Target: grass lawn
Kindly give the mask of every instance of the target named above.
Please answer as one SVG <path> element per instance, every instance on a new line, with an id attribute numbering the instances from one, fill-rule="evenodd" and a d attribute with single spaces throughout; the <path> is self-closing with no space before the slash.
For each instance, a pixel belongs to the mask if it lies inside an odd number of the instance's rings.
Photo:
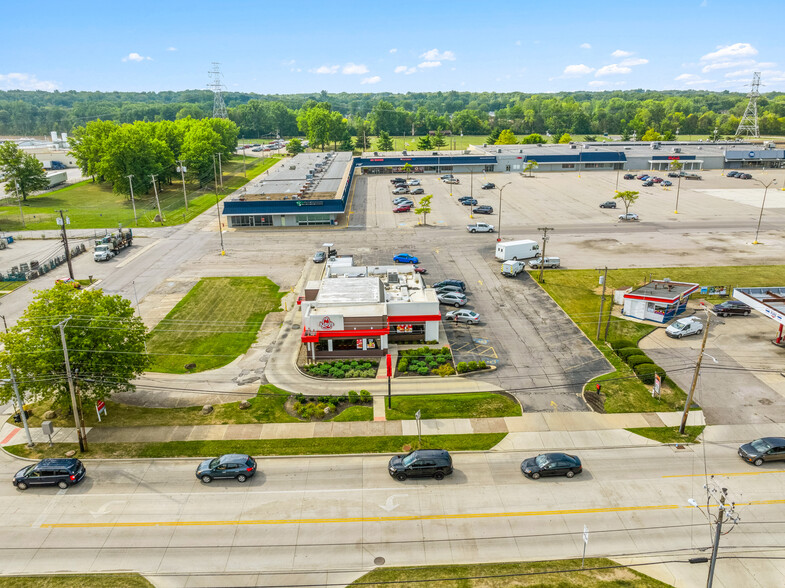
<path id="1" fill-rule="evenodd" d="M 646 412 L 683 409 L 685 395 L 674 383 L 666 379 L 666 388 L 660 400 L 652 398 L 649 390 L 602 340 L 598 344 L 596 337 L 600 303 L 597 272 L 593 270 L 553 270 L 545 274 L 546 283 L 542 286 L 556 302 L 575 322 L 588 338 L 592 340 L 617 370 L 612 373 L 598 377 L 587 384 L 587 390 L 594 390 L 597 382 L 602 383 L 602 392 L 606 397 L 605 408 L 607 412 Z M 703 285 L 762 286 L 785 281 L 785 266 L 746 266 L 675 268 L 645 268 L 613 270 L 608 272 L 605 311 L 603 317 L 602 333 L 610 310 L 608 302 L 612 297 L 613 289 L 631 286 L 637 287 L 648 281 L 650 273 L 654 279 L 668 277 L 675 281 L 695 282 Z M 655 324 L 642 324 L 611 316 L 607 340 L 624 338 L 637 341 L 657 328 Z"/>
<path id="2" fill-rule="evenodd" d="M 22 281 L 0 281 L 0 297 L 4 296 L 5 294 L 9 293 L 17 288 L 26 284 L 28 282 Z"/>
<path id="3" fill-rule="evenodd" d="M 184 365 L 195 362 L 197 372 L 216 368 L 227 364 L 248 350 L 255 339 L 264 318 L 269 312 L 279 310 L 282 294 L 276 284 L 264 277 L 222 277 L 201 279 L 151 332 L 148 342 L 148 351 L 152 356 L 151 372 L 186 373 Z"/>
<path id="4" fill-rule="evenodd" d="M 586 569 L 581 570 L 581 559 L 537 562 L 524 562 L 408 567 L 377 568 L 359 578 L 351 585 L 363 585 L 372 588 L 380 588 L 391 585 L 412 587 L 434 585 L 440 588 L 498 588 L 512 586 L 535 586 L 545 588 L 581 587 L 586 588 L 620 588 L 634 586 L 638 588 L 666 588 L 668 585 L 628 567 L 617 567 L 616 562 L 603 558 L 587 558 L 584 563 Z M 613 569 L 591 569 L 609 567 Z"/>
<path id="5" fill-rule="evenodd" d="M 55 209 L 68 209 L 71 229 L 100 228 L 116 229 L 120 223 L 125 227 L 136 227 L 130 198 L 112 192 L 111 184 L 105 183 L 100 184 L 88 180 L 30 198 L 22 206 L 27 230 L 57 229 Z M 200 190 L 197 183 L 186 183 L 189 206 L 186 214 L 181 182 L 177 181 L 159 191 L 159 201 L 165 218 L 164 225 L 177 225 L 191 220 L 216 203 L 216 196 L 207 185 Z M 243 176 L 242 157 L 234 157 L 222 167 L 224 172 L 223 189 L 219 191 L 220 198 L 243 185 L 277 162 L 279 158 L 248 158 L 247 163 L 247 178 Z M 153 191 L 148 194 L 134 194 L 139 227 L 161 226 L 153 221 L 158 212 Z M 0 200 L 0 230 L 17 232 L 23 230 L 17 201 L 13 199 Z"/>
<path id="6" fill-rule="evenodd" d="M 696 442 L 696 438 L 703 432 L 705 426 L 685 426 L 685 435 L 678 434 L 679 427 L 656 427 L 630 428 L 626 430 L 635 434 L 663 443 L 692 443 Z"/>
<path id="7" fill-rule="evenodd" d="M 108 586 L 115 588 L 152 588 L 153 584 L 140 575 L 129 573 L 109 573 L 105 574 L 52 575 L 40 576 L 8 576 L 0 577 L 0 588 L 28 588 L 32 586 L 39 588 L 102 588 Z"/>
<path id="8" fill-rule="evenodd" d="M 329 420 L 336 422 L 363 421 L 373 421 L 373 408 L 366 406 L 351 406 L 343 411 L 335 417 Z"/>
<path id="9" fill-rule="evenodd" d="M 481 418 L 515 416 L 521 416 L 522 412 L 520 404 L 505 395 L 492 393 L 472 393 L 468 394 L 445 394 L 392 396 L 392 408 L 386 408 L 386 420 L 415 420 L 415 413 L 421 409 L 421 419 L 450 418 Z"/>
<path id="10" fill-rule="evenodd" d="M 214 411 L 208 415 L 201 415 L 201 406 L 174 408 L 154 408 L 126 405 L 106 400 L 107 413 L 99 423 L 94 409 L 84 411 L 86 427 L 122 427 L 194 425 L 239 424 L 296 422 L 302 422 L 287 413 L 283 406 L 290 393 L 269 384 L 260 386 L 258 396 L 248 400 L 251 405 L 248 409 L 240 410 L 238 402 L 214 405 Z M 28 419 L 29 425 L 35 428 L 41 425 L 43 415 L 52 404 L 48 401 L 30 404 L 33 413 Z M 52 421 L 55 427 L 73 427 L 73 417 L 68 414 L 62 414 Z M 362 419 L 344 419 L 348 420 L 364 420 Z M 8 421 L 12 423 L 13 416 Z"/>
<path id="11" fill-rule="evenodd" d="M 37 444 L 32 450 L 24 444 L 4 447 L 8 452 L 18 456 L 39 459 L 47 457 L 63 457 L 67 451 L 76 450 L 79 458 L 117 458 L 207 457 L 228 453 L 247 453 L 255 456 L 276 455 L 306 455 L 380 453 L 398 453 L 419 448 L 437 448 L 455 451 L 464 450 L 487 450 L 498 444 L 507 433 L 486 434 L 441 435 L 423 436 L 421 445 L 417 436 L 338 437 L 250 440 L 188 441 L 181 442 L 89 444 L 89 452 L 80 455 L 77 444 L 56 444 L 50 449 L 46 443 Z"/>

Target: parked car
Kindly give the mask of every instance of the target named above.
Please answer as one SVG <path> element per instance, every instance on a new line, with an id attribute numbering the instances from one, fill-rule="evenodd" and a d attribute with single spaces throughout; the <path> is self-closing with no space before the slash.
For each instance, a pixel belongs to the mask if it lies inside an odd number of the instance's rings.
<path id="1" fill-rule="evenodd" d="M 394 189 L 393 189 L 392 193 L 398 195 L 403 194 L 407 194 L 409 193 L 409 189 L 405 186 L 401 186 Z"/>
<path id="2" fill-rule="evenodd" d="M 464 199 L 460 200 L 460 203 L 465 206 L 473 206 L 478 204 L 477 200 L 473 198 L 467 198 L 469 199 Z"/>
<path id="3" fill-rule="evenodd" d="M 443 174 L 445 175 L 441 175 L 439 179 L 442 180 L 444 180 L 454 178 L 453 174 Z"/>
<path id="4" fill-rule="evenodd" d="M 419 179 L 413 178 L 415 179 L 411 179 L 408 181 L 408 185 L 413 186 L 419 186 L 421 183 Z"/>
<path id="5" fill-rule="evenodd" d="M 669 172 L 667 175 L 672 178 L 676 178 L 680 177 L 680 173 L 678 172 Z"/>
<path id="6" fill-rule="evenodd" d="M 455 306 L 457 308 L 466 304 L 467 303 L 467 299 L 465 295 L 458 292 L 446 292 L 442 293 L 437 293 L 437 297 L 438 301 L 442 304 Z"/>
<path id="7" fill-rule="evenodd" d="M 388 471 L 390 475 L 399 481 L 404 481 L 408 478 L 421 477 L 432 477 L 436 480 L 440 480 L 453 473 L 452 458 L 446 450 L 425 449 L 423 450 L 415 450 L 405 455 L 392 456 L 388 464 Z"/>
<path id="8" fill-rule="evenodd" d="M 482 205 L 475 208 L 474 209 L 474 213 L 479 214 L 493 214 L 494 210 L 492 206 L 488 205 Z"/>
<path id="9" fill-rule="evenodd" d="M 579 458 L 572 455 L 561 453 L 545 453 L 532 458 L 525 459 L 521 464 L 521 469 L 524 474 L 533 479 L 538 479 L 545 476 L 554 476 L 563 475 L 570 478 L 582 472 L 582 465 Z"/>
<path id="10" fill-rule="evenodd" d="M 402 186 L 406 186 L 408 185 L 406 180 L 402 179 L 397 179 L 392 182 L 392 183 L 394 187 Z"/>
<path id="11" fill-rule="evenodd" d="M 444 183 L 449 184 L 459 184 L 460 182 L 458 178 L 451 177 L 453 178 L 448 178 L 444 180 Z"/>
<path id="12" fill-rule="evenodd" d="M 614 209 L 617 207 L 617 203 L 614 201 L 607 201 L 600 204 L 600 208 L 605 208 Z"/>
<path id="13" fill-rule="evenodd" d="M 35 464 L 26 466 L 14 475 L 12 482 L 17 489 L 24 490 L 31 486 L 56 485 L 61 489 L 65 489 L 81 481 L 85 476 L 86 471 L 81 461 L 75 458 L 46 458 Z"/>
<path id="14" fill-rule="evenodd" d="M 619 220 L 631 221 L 638 220 L 640 219 L 636 213 L 627 213 L 625 214 L 619 215 Z"/>
<path id="15" fill-rule="evenodd" d="M 466 290 L 466 285 L 463 281 L 455 279 L 446 279 L 441 281 L 434 284 L 433 285 L 434 288 L 439 288 L 445 285 L 452 285 L 459 286 L 462 292 Z"/>
<path id="16" fill-rule="evenodd" d="M 411 211 L 412 207 L 410 204 L 403 204 L 395 207 L 393 210 L 394 213 L 400 213 L 407 212 Z"/>
<path id="17" fill-rule="evenodd" d="M 672 186 L 672 182 L 668 180 L 663 180 L 660 185 L 664 187 L 667 187 Z"/>
<path id="18" fill-rule="evenodd" d="M 530 261 L 529 262 L 529 266 L 533 268 L 539 269 L 541 265 L 545 268 L 556 268 L 560 267 L 560 257 L 549 257 L 545 256 L 543 264 L 543 258 L 536 258 Z"/>
<path id="19" fill-rule="evenodd" d="M 396 205 L 396 206 L 406 202 L 411 202 L 411 200 L 407 197 L 398 197 L 393 200 L 393 204 Z"/>
<path id="20" fill-rule="evenodd" d="M 730 171 L 725 175 L 728 177 L 737 177 L 740 173 L 741 172 L 735 171 Z"/>
<path id="21" fill-rule="evenodd" d="M 719 316 L 740 315 L 748 316 L 751 312 L 751 307 L 744 303 L 736 300 L 727 300 L 713 307 L 713 311 Z"/>
<path id="22" fill-rule="evenodd" d="M 428 269 L 417 266 L 414 266 L 413 270 L 414 268 L 415 273 L 422 274 L 427 274 L 427 270 Z"/>
<path id="23" fill-rule="evenodd" d="M 418 258 L 412 255 L 405 253 L 400 253 L 395 255 L 393 259 L 395 263 L 410 263 L 415 264 L 419 263 Z"/>
<path id="24" fill-rule="evenodd" d="M 662 178 L 658 177 L 652 177 L 654 178 L 650 178 L 653 183 L 660 183 L 664 181 Z"/>
<path id="25" fill-rule="evenodd" d="M 253 152 L 260 152 L 262 151 L 262 147 L 254 147 L 254 148 L 250 150 Z"/>
<path id="26" fill-rule="evenodd" d="M 785 438 L 777 437 L 765 437 L 740 446 L 738 450 L 739 456 L 746 461 L 756 466 L 761 466 L 764 462 L 785 460 Z"/>
<path id="27" fill-rule="evenodd" d="M 654 181 L 650 179 L 645 181 L 644 181 L 642 185 L 644 187 L 650 187 L 654 185 Z"/>
<path id="28" fill-rule="evenodd" d="M 398 177 L 390 179 L 390 182 L 394 184 L 394 183 L 401 182 L 405 182 L 407 181 L 403 178 Z"/>
<path id="29" fill-rule="evenodd" d="M 196 476 L 202 483 L 207 484 L 213 481 L 213 479 L 224 479 L 233 478 L 242 483 L 246 481 L 256 473 L 257 465 L 254 459 L 248 455 L 242 454 L 227 454 L 214 458 L 203 461 L 197 468 L 196 472 Z"/>
<path id="30" fill-rule="evenodd" d="M 640 174 L 642 175 L 638 175 L 637 178 L 639 180 L 646 180 L 649 176 L 646 174 Z"/>
<path id="31" fill-rule="evenodd" d="M 468 324 L 477 324 L 480 319 L 480 315 L 473 311 L 465 309 L 461 309 L 459 310 L 450 311 L 445 314 L 445 318 L 451 320 L 458 322 L 464 322 Z"/>
<path id="32" fill-rule="evenodd" d="M 496 187 L 497 186 L 493 183 L 489 182 L 482 184 L 481 189 L 487 190 L 488 189 L 495 189 Z"/>
<path id="33" fill-rule="evenodd" d="M 627 180 L 631 180 L 635 179 L 635 175 L 633 174 L 629 174 L 629 173 L 624 175 L 624 179 Z"/>
<path id="34" fill-rule="evenodd" d="M 478 222 L 472 225 L 467 225 L 467 229 L 470 233 L 483 232 L 493 233 L 495 229 L 494 225 L 482 222 Z"/>
<path id="35" fill-rule="evenodd" d="M 417 187 L 410 191 L 410 194 L 415 195 L 424 194 L 424 189 L 420 187 Z"/>
<path id="36" fill-rule="evenodd" d="M 741 173 L 736 176 L 736 177 L 740 179 L 748 180 L 753 178 L 754 177 L 750 174 L 745 173 Z"/>
<path id="37" fill-rule="evenodd" d="M 326 259 L 326 254 L 325 252 L 320 250 L 320 251 L 315 252 L 314 256 L 313 257 L 313 262 L 316 263 L 321 263 L 325 261 Z"/>
<path id="38" fill-rule="evenodd" d="M 703 332 L 703 323 L 696 317 L 687 317 L 675 321 L 666 328 L 666 335 L 673 338 L 680 338 L 691 335 L 700 334 Z"/>
<path id="39" fill-rule="evenodd" d="M 451 292 L 458 292 L 462 294 L 464 293 L 460 286 L 452 284 L 445 284 L 433 289 L 438 293 L 436 294 Z"/>

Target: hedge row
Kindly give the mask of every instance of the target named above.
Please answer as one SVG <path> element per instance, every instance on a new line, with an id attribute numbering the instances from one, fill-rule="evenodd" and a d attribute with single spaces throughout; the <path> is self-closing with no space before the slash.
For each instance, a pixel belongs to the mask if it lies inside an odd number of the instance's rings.
<path id="1" fill-rule="evenodd" d="M 625 339 L 617 339 L 608 342 L 619 357 L 629 365 L 644 384 L 654 385 L 655 374 L 660 374 L 660 377 L 664 379 L 666 375 L 665 370 L 656 364 L 637 346 L 635 342 Z"/>

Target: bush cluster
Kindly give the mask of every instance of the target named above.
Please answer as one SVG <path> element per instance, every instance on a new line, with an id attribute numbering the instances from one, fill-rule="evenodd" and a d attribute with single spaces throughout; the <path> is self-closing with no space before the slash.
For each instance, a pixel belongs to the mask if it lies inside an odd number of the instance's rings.
<path id="1" fill-rule="evenodd" d="M 637 364 L 633 369 L 642 382 L 649 385 L 653 385 L 654 383 L 655 374 L 659 374 L 662 380 L 665 378 L 666 374 L 665 370 L 656 364 L 652 363 Z"/>
<path id="2" fill-rule="evenodd" d="M 454 372 L 451 363 L 452 357 L 449 348 L 445 347 L 438 349 L 432 349 L 428 347 L 421 347 L 421 348 L 402 351 L 397 368 L 399 372 L 412 374 L 427 375 L 431 373 L 437 374 L 441 376 L 449 375 Z"/>
<path id="3" fill-rule="evenodd" d="M 468 362 L 459 362 L 456 366 L 458 373 L 465 373 L 485 369 L 488 367 L 484 361 L 472 361 Z"/>
<path id="4" fill-rule="evenodd" d="M 618 351 L 620 349 L 624 348 L 637 347 L 636 341 L 632 341 L 625 339 L 614 339 L 612 340 L 608 340 L 608 342 L 614 351 Z"/>
<path id="5" fill-rule="evenodd" d="M 375 378 L 378 365 L 378 361 L 372 360 L 365 360 L 361 361 L 353 360 L 320 362 L 303 366 L 304 371 L 311 375 L 319 377 L 343 379 L 344 378 Z"/>
<path id="6" fill-rule="evenodd" d="M 372 402 L 371 394 L 366 390 L 361 390 L 359 394 L 354 390 L 350 390 L 347 394 L 336 396 L 329 396 L 307 397 L 301 393 L 293 394 L 293 410 L 302 418 L 308 420 L 315 418 L 323 418 L 329 414 L 335 413 L 342 405 L 351 404 L 368 403 Z M 329 407 L 330 410 L 325 414 L 325 409 Z"/>
<path id="7" fill-rule="evenodd" d="M 655 374 L 659 374 L 663 380 L 666 376 L 666 371 L 657 365 L 639 348 L 632 342 L 620 339 L 609 342 L 616 353 L 616 354 L 632 368 L 634 372 L 644 384 L 653 385 Z"/>

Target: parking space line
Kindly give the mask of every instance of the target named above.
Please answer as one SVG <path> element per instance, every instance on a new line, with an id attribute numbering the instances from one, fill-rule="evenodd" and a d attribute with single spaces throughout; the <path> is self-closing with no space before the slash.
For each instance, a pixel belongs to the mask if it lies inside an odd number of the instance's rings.
<path id="1" fill-rule="evenodd" d="M 785 473 L 785 470 L 763 470 L 761 471 L 740 472 L 726 473 L 715 473 L 707 474 L 710 476 L 750 476 L 766 474 L 770 474 Z M 702 474 L 666 475 L 660 477 L 664 478 L 694 477 L 703 477 L 706 475 L 701 473 Z"/>

